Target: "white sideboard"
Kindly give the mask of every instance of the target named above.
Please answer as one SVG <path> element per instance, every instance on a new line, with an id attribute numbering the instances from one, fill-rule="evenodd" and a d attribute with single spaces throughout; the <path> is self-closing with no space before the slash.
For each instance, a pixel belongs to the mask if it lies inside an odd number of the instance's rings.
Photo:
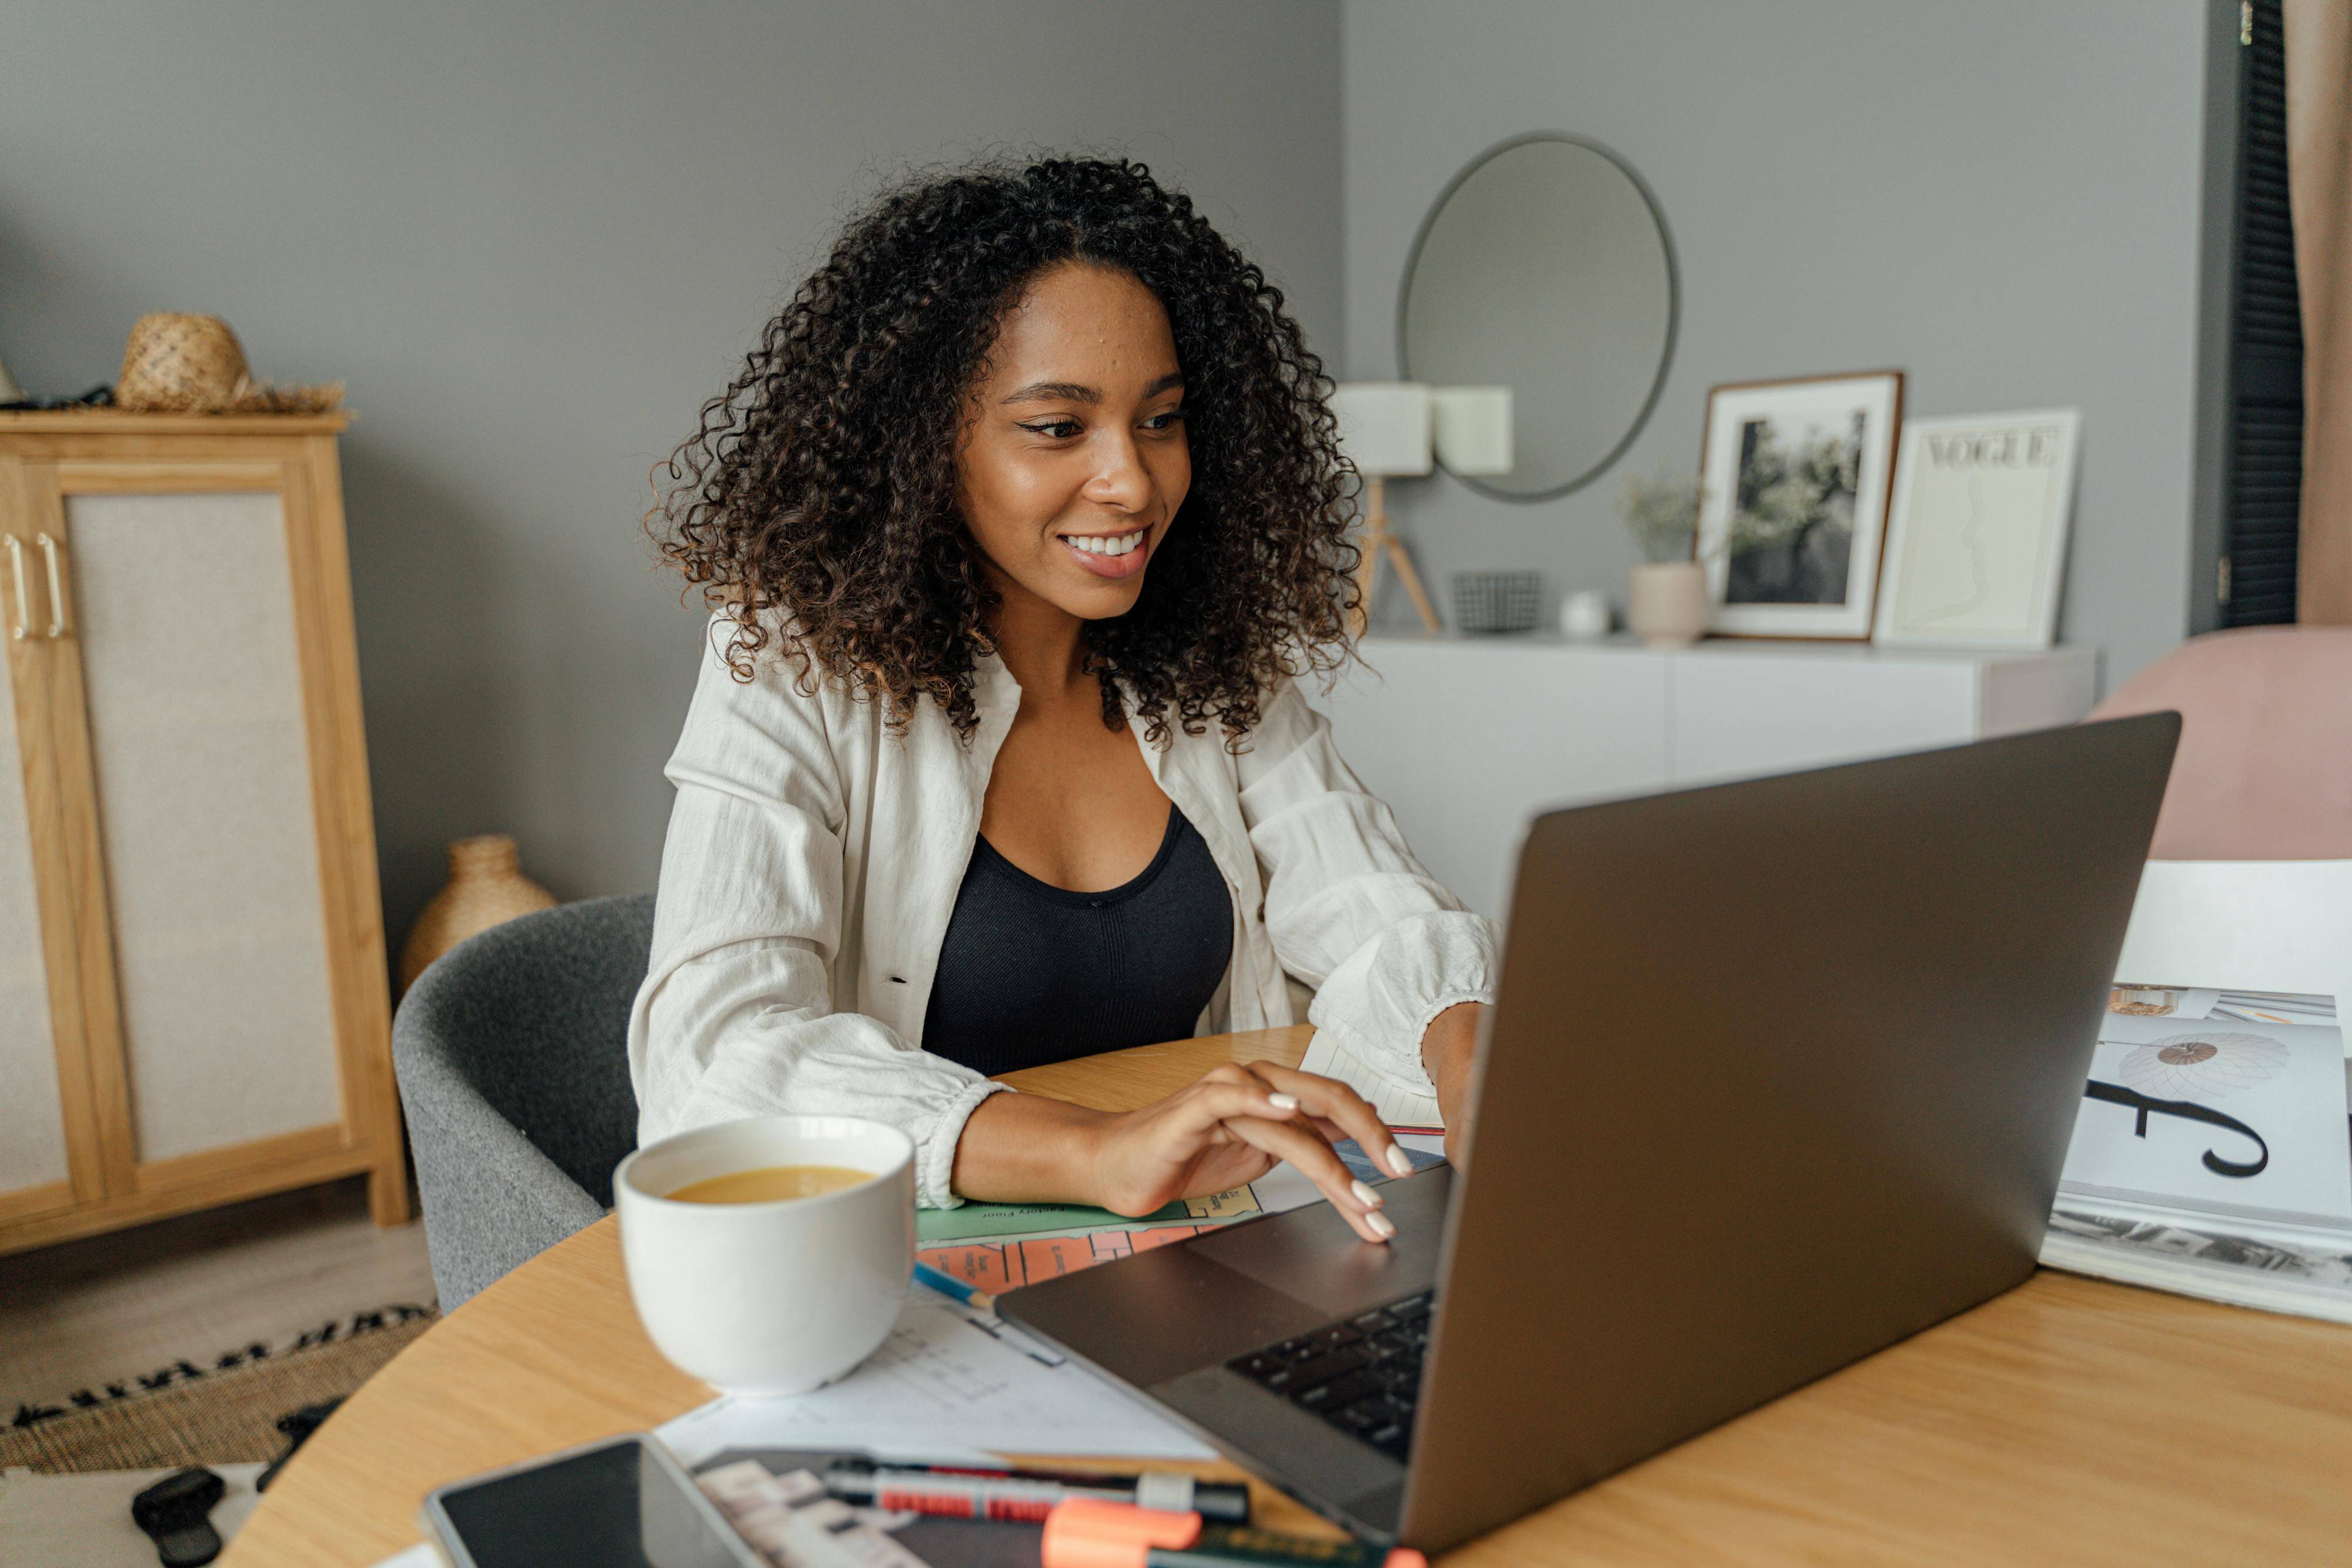
<path id="1" fill-rule="evenodd" d="M 1329 716 L 1341 754 L 1373 792 L 1390 803 L 1416 854 L 1474 909 L 1504 917 L 1513 864 L 1528 818 L 1541 809 L 1937 747 L 2075 722 L 2096 699 L 2097 653 L 2086 648 L 2014 653 L 1878 649 L 1858 644 L 1713 640 L 1684 652 L 1651 651 L 1626 638 L 1594 643 L 1546 636 L 1492 637 L 1368 638 L 1360 666 L 1318 704 Z"/>

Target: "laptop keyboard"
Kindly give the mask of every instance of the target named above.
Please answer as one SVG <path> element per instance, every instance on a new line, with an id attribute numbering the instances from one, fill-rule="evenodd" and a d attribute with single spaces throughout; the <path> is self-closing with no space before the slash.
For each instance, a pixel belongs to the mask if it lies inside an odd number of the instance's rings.
<path id="1" fill-rule="evenodd" d="M 1278 1394 L 1332 1426 L 1403 1463 L 1408 1458 L 1433 1294 L 1423 1292 L 1376 1310 L 1347 1318 L 1228 1362 L 1230 1369 Z"/>

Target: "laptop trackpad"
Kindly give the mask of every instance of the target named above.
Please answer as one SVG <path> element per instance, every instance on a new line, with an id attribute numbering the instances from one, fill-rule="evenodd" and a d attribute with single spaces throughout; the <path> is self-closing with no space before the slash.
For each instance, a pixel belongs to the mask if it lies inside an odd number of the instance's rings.
<path id="1" fill-rule="evenodd" d="M 1187 1249 L 1336 1317 L 1368 1309 L 1435 1285 L 1452 1168 L 1442 1165 L 1381 1186 L 1385 1212 L 1398 1227 L 1398 1235 L 1386 1246 L 1364 1242 L 1329 1205 L 1322 1204 L 1198 1238 Z"/>

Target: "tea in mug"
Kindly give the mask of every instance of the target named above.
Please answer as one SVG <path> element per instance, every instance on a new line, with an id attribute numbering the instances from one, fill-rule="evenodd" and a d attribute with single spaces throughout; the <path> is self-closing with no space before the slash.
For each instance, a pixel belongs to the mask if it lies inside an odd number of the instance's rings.
<path id="1" fill-rule="evenodd" d="M 856 1186 L 873 1179 L 873 1173 L 850 1167 L 819 1165 L 793 1165 L 754 1168 L 695 1182 L 665 1195 L 672 1201 L 728 1204 L 754 1203 L 809 1197 Z"/>

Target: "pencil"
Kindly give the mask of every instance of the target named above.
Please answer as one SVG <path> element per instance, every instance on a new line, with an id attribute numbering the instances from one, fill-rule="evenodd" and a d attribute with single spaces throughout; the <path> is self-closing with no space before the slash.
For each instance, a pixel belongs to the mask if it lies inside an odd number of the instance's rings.
<path id="1" fill-rule="evenodd" d="M 970 1283 L 919 1260 L 913 1264 L 913 1277 L 916 1281 L 982 1311 L 993 1311 L 995 1298 L 992 1294 L 980 1291 Z"/>

